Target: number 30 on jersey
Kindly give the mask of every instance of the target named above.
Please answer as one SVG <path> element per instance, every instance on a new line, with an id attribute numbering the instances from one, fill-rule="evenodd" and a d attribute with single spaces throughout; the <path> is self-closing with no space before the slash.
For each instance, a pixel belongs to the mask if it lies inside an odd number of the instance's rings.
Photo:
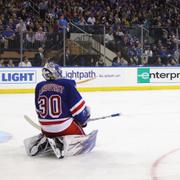
<path id="1" fill-rule="evenodd" d="M 62 113 L 61 98 L 59 95 L 51 95 L 49 98 L 45 96 L 40 96 L 38 100 L 39 110 L 39 112 L 38 112 L 41 117 L 44 118 L 48 115 L 52 117 L 53 118 L 58 118 L 61 114 Z"/>

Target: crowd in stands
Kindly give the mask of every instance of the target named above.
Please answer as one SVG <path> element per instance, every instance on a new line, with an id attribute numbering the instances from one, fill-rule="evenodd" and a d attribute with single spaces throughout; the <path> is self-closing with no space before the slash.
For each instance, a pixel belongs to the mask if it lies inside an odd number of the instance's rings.
<path id="1" fill-rule="evenodd" d="M 11 59 L 6 60 L 2 59 L 0 61 L 0 67 L 11 67 L 12 68 L 16 66 L 13 62 L 13 60 Z M 18 63 L 17 66 L 20 67 L 32 67 L 32 64 L 30 60 L 25 56 L 24 56 L 23 60 Z"/>
<path id="2" fill-rule="evenodd" d="M 63 32 L 65 27 L 68 39 L 71 32 L 70 22 L 80 27 L 85 26 L 90 27 L 91 33 L 98 33 L 94 27 L 94 31 L 92 31 L 93 27 L 102 26 L 106 26 L 106 33 L 105 37 L 106 47 L 117 53 L 117 57 L 112 60 L 112 66 L 118 66 L 137 65 L 144 66 L 148 65 L 157 66 L 176 65 L 180 64 L 180 51 L 177 44 L 173 42 L 173 38 L 177 33 L 177 28 L 179 28 L 179 34 L 180 32 L 180 1 L 172 0 L 89 0 L 30 0 L 32 1 L 24 0 L 0 0 L 0 9 L 4 10 L 0 12 L 0 50 L 13 49 L 19 49 L 21 45 L 20 42 L 23 38 L 23 47 L 27 49 L 34 49 L 43 48 L 47 51 L 52 46 L 57 49 L 62 47 Z M 141 39 L 142 34 L 141 27 L 149 36 L 144 36 L 143 43 Z M 97 60 L 94 65 L 102 65 L 101 61 Z"/>

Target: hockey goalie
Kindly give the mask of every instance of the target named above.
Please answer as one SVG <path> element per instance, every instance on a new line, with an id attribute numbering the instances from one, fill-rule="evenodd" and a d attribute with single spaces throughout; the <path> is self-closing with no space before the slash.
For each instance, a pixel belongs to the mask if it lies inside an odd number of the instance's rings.
<path id="1" fill-rule="evenodd" d="M 62 70 L 60 66 L 51 62 L 42 67 L 42 74 L 45 80 L 37 84 L 35 90 L 35 105 L 38 118 L 41 128 L 41 133 L 38 135 L 24 140 L 24 143 L 27 154 L 31 156 L 42 155 L 52 153 L 58 158 L 62 158 L 68 156 L 78 155 L 84 153 L 90 152 L 94 147 L 96 142 L 97 130 L 92 131 L 90 134 L 86 135 L 83 128 L 87 126 L 87 122 L 90 117 L 90 113 L 89 109 L 86 105 L 82 97 L 76 88 L 76 84 L 74 80 L 63 79 L 62 74 Z"/>

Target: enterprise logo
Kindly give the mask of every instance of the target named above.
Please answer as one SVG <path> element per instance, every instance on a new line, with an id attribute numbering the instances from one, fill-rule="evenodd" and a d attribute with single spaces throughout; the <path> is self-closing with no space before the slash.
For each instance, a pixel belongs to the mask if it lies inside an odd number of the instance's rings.
<path id="1" fill-rule="evenodd" d="M 137 82 L 140 83 L 150 83 L 163 82 L 165 83 L 178 82 L 179 84 L 180 80 L 180 74 L 179 69 L 174 70 L 174 69 L 169 70 L 165 69 L 165 68 L 160 71 L 160 70 L 153 69 L 147 68 L 138 68 L 137 73 Z"/>
<path id="2" fill-rule="evenodd" d="M 137 73 L 137 82 L 140 83 L 150 83 L 150 68 L 138 68 Z"/>
<path id="3" fill-rule="evenodd" d="M 36 71 L 32 70 L 10 70 L 12 71 L 8 70 L 3 70 L 1 71 L 0 69 L 0 84 L 20 84 L 29 83 L 27 84 L 32 83 L 36 83 Z"/>

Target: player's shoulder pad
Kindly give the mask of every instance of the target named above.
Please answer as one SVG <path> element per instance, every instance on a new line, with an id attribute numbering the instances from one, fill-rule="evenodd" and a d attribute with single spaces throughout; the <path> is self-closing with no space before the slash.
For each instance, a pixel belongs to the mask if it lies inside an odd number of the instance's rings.
<path id="1" fill-rule="evenodd" d="M 42 82 L 38 82 L 36 86 L 40 86 L 46 84 L 47 81 L 40 81 Z"/>
<path id="2" fill-rule="evenodd" d="M 60 79 L 58 80 L 68 85 L 73 86 L 74 86 L 75 88 L 76 84 L 75 80 L 67 79 Z"/>

